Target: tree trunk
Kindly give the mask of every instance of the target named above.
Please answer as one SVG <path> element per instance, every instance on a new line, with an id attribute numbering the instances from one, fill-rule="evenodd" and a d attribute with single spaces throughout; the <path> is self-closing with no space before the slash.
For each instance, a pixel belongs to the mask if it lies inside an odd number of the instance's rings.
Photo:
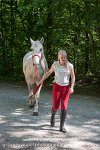
<path id="1" fill-rule="evenodd" d="M 98 12 L 97 23 L 97 29 L 99 40 L 99 46 L 100 44 L 100 0 L 96 0 L 96 7 L 98 11 L 97 14 Z"/>
<path id="2" fill-rule="evenodd" d="M 47 43 L 46 47 L 47 51 L 49 51 L 51 53 L 51 57 L 53 55 L 52 44 L 52 28 L 53 22 L 52 9 L 52 3 L 53 1 L 52 0 L 48 0 L 47 9 L 48 13 L 47 18 L 47 40 L 46 38 L 47 42 L 45 43 Z M 48 60 L 50 60 L 49 57 Z M 47 55 L 47 57 L 48 57 L 48 56 Z"/>
<path id="3" fill-rule="evenodd" d="M 1 0 L 1 13 L 0 17 L 1 27 L 0 25 L 1 31 L 1 38 L 0 36 L 1 42 L 1 47 L 0 45 L 1 52 L 0 50 L 1 53 L 1 57 L 2 55 L 1 60 L 1 64 L 3 64 L 4 66 L 5 62 L 5 47 L 4 36 L 4 32 L 3 23 L 4 25 L 3 16 L 3 10 L 2 12 L 3 8 L 3 1 Z"/>

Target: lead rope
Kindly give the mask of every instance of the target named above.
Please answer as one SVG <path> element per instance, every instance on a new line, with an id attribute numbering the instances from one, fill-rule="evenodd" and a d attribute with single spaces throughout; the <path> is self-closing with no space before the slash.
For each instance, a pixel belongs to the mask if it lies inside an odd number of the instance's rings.
<path id="1" fill-rule="evenodd" d="M 39 72 L 39 69 L 36 67 L 35 66 L 36 76 L 37 76 L 39 81 L 41 80 Z M 38 84 L 38 89 L 36 86 L 36 89 L 34 90 L 32 95 L 28 97 L 30 98 L 29 99 L 33 97 L 34 95 L 34 91 L 36 90 L 37 91 L 41 84 L 39 86 Z M 40 59 L 42 58 L 37 55 L 36 55 L 32 56 L 32 60 L 34 57 L 34 56 L 38 56 Z M 45 74 L 46 65 L 45 64 L 44 73 Z M 35 91 L 35 93 L 36 93 L 36 92 Z"/>
<path id="2" fill-rule="evenodd" d="M 36 70 L 36 76 L 37 76 L 39 81 L 42 79 L 40 78 L 39 69 L 35 67 L 35 70 Z M 29 97 L 29 99 L 32 98 L 34 96 L 34 91 L 36 90 L 37 91 L 40 86 L 40 84 L 38 88 L 36 87 L 36 89 L 33 91 L 33 94 Z M 46 70 L 46 64 L 44 63 L 45 66 L 44 66 L 44 75 Z M 35 56 L 38 56 L 38 55 L 35 55 Z M 34 57 L 33 55 L 32 58 Z M 45 61 L 45 60 L 44 60 Z M 37 90 L 36 90 L 37 89 Z M 36 93 L 36 92 L 35 93 Z"/>
<path id="3" fill-rule="evenodd" d="M 36 77 L 37 75 L 39 82 L 41 78 L 40 79 L 39 69 L 37 68 L 35 68 L 36 72 Z"/>

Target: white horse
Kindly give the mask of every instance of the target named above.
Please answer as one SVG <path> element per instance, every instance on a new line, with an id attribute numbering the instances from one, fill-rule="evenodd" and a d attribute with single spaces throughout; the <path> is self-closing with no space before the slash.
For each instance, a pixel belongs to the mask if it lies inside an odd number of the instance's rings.
<path id="1" fill-rule="evenodd" d="M 28 88 L 29 94 L 29 106 L 32 107 L 34 106 L 34 110 L 33 115 L 38 115 L 38 106 L 40 95 L 40 93 L 42 85 L 39 88 L 35 95 L 32 97 L 33 92 L 35 88 L 38 84 L 40 80 L 41 79 L 48 69 L 48 67 L 46 59 L 44 55 L 43 47 L 42 43 L 43 45 L 44 40 L 42 37 L 41 40 L 33 41 L 30 37 L 31 47 L 31 51 L 26 54 L 23 59 L 23 71 L 25 78 Z"/>

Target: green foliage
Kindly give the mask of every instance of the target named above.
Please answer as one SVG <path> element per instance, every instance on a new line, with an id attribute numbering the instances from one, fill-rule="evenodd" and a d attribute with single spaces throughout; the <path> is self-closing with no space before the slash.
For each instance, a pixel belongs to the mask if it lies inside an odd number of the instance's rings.
<path id="1" fill-rule="evenodd" d="M 0 0 L 0 10 L 1 14 L 0 23 L 0 39 L 1 43 L 0 48 L 0 76 L 5 77 L 5 76 L 12 79 L 17 80 L 24 80 L 22 69 L 22 60 L 24 55 L 29 51 L 30 47 L 30 43 L 29 38 L 31 37 L 35 40 L 44 37 L 45 41 L 44 45 L 45 53 L 49 66 L 50 67 L 54 60 L 57 60 L 57 54 L 59 49 L 65 49 L 68 54 L 68 59 L 74 64 L 77 77 L 77 79 L 85 77 L 89 74 L 91 74 L 94 76 L 100 76 L 100 64 L 99 66 L 100 58 L 100 2 L 92 0 L 55 0 L 57 1 L 49 0 L 16 0 Z"/>

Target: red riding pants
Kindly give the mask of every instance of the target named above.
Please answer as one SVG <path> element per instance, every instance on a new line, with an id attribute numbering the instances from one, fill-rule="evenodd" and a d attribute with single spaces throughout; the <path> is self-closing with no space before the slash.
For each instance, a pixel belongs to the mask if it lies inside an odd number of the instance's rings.
<path id="1" fill-rule="evenodd" d="M 55 83 L 53 84 L 52 97 L 52 101 L 53 107 L 52 105 L 52 110 L 56 111 L 60 108 L 59 107 L 61 103 L 61 110 L 66 110 L 68 105 L 69 96 L 70 94 L 69 89 L 69 85 L 67 86 L 61 86 Z"/>

